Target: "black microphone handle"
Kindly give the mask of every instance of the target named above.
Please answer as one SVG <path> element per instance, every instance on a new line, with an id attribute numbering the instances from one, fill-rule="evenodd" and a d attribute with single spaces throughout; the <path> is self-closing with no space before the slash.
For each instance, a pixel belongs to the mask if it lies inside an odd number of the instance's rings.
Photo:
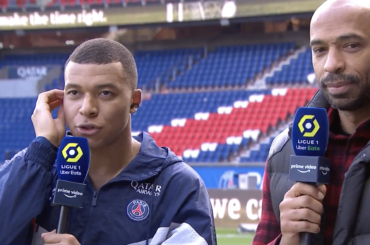
<path id="1" fill-rule="evenodd" d="M 71 207 L 67 206 L 61 206 L 61 208 L 59 220 L 57 232 L 57 234 L 64 234 L 68 232 L 69 223 L 70 217 Z"/>
<path id="2" fill-rule="evenodd" d="M 311 243 L 312 233 L 304 232 L 303 231 L 300 235 L 300 245 L 311 245 Z M 317 185 L 316 183 L 307 183 L 307 182 L 304 184 L 309 184 L 314 186 L 318 186 Z"/>
<path id="3" fill-rule="evenodd" d="M 311 242 L 312 234 L 307 232 L 302 232 L 300 235 L 300 245 L 311 245 Z"/>

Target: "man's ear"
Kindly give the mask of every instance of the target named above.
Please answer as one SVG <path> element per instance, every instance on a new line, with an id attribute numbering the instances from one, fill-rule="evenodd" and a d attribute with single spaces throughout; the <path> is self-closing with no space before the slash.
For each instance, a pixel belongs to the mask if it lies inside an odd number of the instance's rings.
<path id="1" fill-rule="evenodd" d="M 130 113 L 135 113 L 139 107 L 141 102 L 141 97 L 142 91 L 140 89 L 136 89 L 133 91 L 132 102 L 132 103 L 130 107 Z"/>

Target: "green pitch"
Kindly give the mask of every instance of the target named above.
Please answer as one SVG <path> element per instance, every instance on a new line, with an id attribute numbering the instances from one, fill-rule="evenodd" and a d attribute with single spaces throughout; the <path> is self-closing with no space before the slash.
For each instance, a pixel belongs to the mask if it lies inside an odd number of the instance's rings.
<path id="1" fill-rule="evenodd" d="M 218 228 L 217 230 L 216 228 L 217 240 L 217 244 L 220 245 L 251 245 L 254 234 L 255 233 L 249 233 L 239 234 L 236 229 L 224 228 Z"/>

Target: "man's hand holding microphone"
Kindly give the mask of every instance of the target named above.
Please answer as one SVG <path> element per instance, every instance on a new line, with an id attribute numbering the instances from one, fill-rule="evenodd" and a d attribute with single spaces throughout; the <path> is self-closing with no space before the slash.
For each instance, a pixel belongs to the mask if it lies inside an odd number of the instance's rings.
<path id="1" fill-rule="evenodd" d="M 291 155 L 289 177 L 290 180 L 296 182 L 284 196 L 283 201 L 279 204 L 280 214 L 281 231 L 282 237 L 280 243 L 282 245 L 313 245 L 312 238 L 312 234 L 320 233 L 321 217 L 324 211 L 323 202 L 327 190 L 325 184 L 329 184 L 330 170 L 330 166 L 328 158 L 323 157 L 325 154 L 329 137 L 329 124 L 326 110 L 322 108 L 314 108 L 302 107 L 297 110 L 293 123 L 291 133 L 292 146 L 295 154 Z"/>
<path id="2" fill-rule="evenodd" d="M 54 229 L 52 232 L 44 233 L 41 234 L 41 236 L 44 240 L 45 241 L 45 245 L 80 245 L 80 244 L 75 237 L 69 234 L 56 234 L 56 232 Z"/>
<path id="3" fill-rule="evenodd" d="M 280 204 L 281 233 L 282 233 L 281 245 L 296 245 L 300 244 L 300 232 L 317 233 L 320 231 L 321 216 L 323 212 L 323 206 L 322 202 L 326 193 L 326 186 L 324 185 L 315 186 L 298 182 L 285 194 L 284 199 Z"/>

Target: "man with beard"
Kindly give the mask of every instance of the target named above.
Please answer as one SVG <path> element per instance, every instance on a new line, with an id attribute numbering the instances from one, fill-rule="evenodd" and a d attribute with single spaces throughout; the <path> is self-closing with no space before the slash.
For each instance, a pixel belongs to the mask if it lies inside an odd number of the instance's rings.
<path id="1" fill-rule="evenodd" d="M 321 88 L 307 106 L 326 108 L 328 113 L 330 134 L 326 157 L 330 159 L 331 169 L 329 186 L 314 186 L 302 183 L 294 183 L 289 180 L 289 157 L 294 154 L 290 141 L 291 126 L 281 133 L 274 141 L 271 147 L 265 170 L 263 189 L 263 199 L 261 220 L 254 238 L 253 245 L 277 244 L 288 245 L 300 244 L 300 233 L 305 232 L 312 233 L 312 239 L 311 244 L 370 244 L 370 227 L 367 222 L 370 217 L 370 211 L 367 207 L 370 202 L 370 180 L 369 176 L 370 164 L 370 58 L 370 2 L 362 0 L 329 0 L 318 8 L 311 20 L 310 43 L 312 50 L 312 60 L 315 73 Z"/>

